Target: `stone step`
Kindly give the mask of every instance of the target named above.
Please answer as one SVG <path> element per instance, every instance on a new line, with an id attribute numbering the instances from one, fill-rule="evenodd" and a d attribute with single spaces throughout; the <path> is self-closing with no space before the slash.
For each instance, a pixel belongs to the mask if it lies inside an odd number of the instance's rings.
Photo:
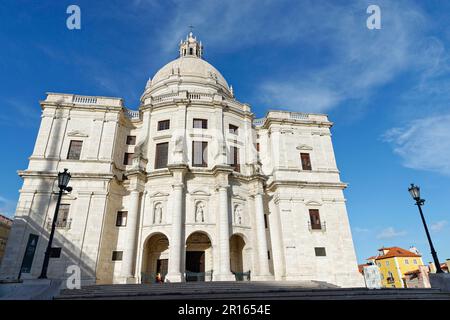
<path id="1" fill-rule="evenodd" d="M 302 282 L 204 282 L 182 283 L 172 283 L 145 285 L 141 284 L 103 285 L 86 286 L 78 290 L 63 289 L 55 299 L 280 299 L 322 299 L 327 300 L 346 299 L 388 299 L 392 300 L 405 299 L 450 300 L 450 293 L 444 293 L 436 289 L 387 289 L 371 290 L 364 288 L 341 288 L 321 282 L 306 281 Z"/>

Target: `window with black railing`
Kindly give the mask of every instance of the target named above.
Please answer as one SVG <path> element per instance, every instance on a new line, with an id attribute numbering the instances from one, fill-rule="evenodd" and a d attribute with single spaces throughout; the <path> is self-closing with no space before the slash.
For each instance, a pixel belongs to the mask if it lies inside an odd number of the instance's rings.
<path id="1" fill-rule="evenodd" d="M 322 230 L 323 228 L 323 226 L 321 222 L 319 210 L 317 209 L 309 209 L 310 221 L 310 229 L 315 230 Z"/>

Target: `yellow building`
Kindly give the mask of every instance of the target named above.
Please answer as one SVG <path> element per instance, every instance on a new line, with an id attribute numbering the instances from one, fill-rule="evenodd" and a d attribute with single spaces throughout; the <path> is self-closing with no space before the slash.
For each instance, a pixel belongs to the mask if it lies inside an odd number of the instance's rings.
<path id="1" fill-rule="evenodd" d="M 405 288 L 405 284 L 404 280 L 406 272 L 414 271 L 419 269 L 419 266 L 424 265 L 421 256 L 415 248 L 408 250 L 397 247 L 384 247 L 379 250 L 379 255 L 366 259 L 379 267 L 382 279 L 382 285 L 385 287 Z"/>

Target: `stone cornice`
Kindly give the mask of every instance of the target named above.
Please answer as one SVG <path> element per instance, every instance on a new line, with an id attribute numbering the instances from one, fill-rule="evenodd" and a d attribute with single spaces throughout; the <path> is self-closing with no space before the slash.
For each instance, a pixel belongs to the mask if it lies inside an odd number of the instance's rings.
<path id="1" fill-rule="evenodd" d="M 279 187 L 295 187 L 306 188 L 327 189 L 331 188 L 334 189 L 338 189 L 342 190 L 347 187 L 347 183 L 337 182 L 314 182 L 302 181 L 280 180 L 276 180 L 270 182 L 266 188 L 270 191 L 275 191 Z"/>

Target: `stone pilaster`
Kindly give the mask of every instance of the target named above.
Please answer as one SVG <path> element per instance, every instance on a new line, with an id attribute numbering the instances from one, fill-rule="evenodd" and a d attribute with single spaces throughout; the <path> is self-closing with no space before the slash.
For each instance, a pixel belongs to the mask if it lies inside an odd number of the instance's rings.
<path id="1" fill-rule="evenodd" d="M 254 196 L 255 204 L 255 218 L 256 224 L 257 242 L 258 254 L 259 274 L 255 275 L 255 280 L 268 280 L 272 277 L 269 270 L 268 249 L 264 218 L 264 209 L 263 194 L 261 190 L 258 190 Z"/>
<path id="2" fill-rule="evenodd" d="M 140 192 L 137 190 L 133 190 L 130 194 L 130 204 L 128 212 L 127 220 L 127 224 L 126 241 L 124 247 L 124 251 L 122 265 L 122 275 L 125 279 L 127 283 L 136 283 L 135 266 L 134 264 L 136 252 L 136 243 L 137 241 L 139 214 Z"/>
<path id="3" fill-rule="evenodd" d="M 165 278 L 169 282 L 180 282 L 184 281 L 184 276 L 182 272 L 181 261 L 182 263 L 182 256 L 185 252 L 183 225 L 184 189 L 184 175 L 186 171 L 186 165 L 174 165 L 169 167 L 174 177 L 175 182 L 173 185 L 173 192 L 172 201 L 173 199 L 172 216 L 171 237 L 169 243 L 169 250 L 168 273 Z"/>
<path id="4" fill-rule="evenodd" d="M 230 225 L 228 199 L 228 185 L 222 185 L 218 187 L 219 199 L 219 255 L 220 267 L 219 272 L 216 277 L 216 280 L 221 281 L 231 281 L 236 280 L 231 272 L 230 263 L 230 236 L 229 227 Z"/>

